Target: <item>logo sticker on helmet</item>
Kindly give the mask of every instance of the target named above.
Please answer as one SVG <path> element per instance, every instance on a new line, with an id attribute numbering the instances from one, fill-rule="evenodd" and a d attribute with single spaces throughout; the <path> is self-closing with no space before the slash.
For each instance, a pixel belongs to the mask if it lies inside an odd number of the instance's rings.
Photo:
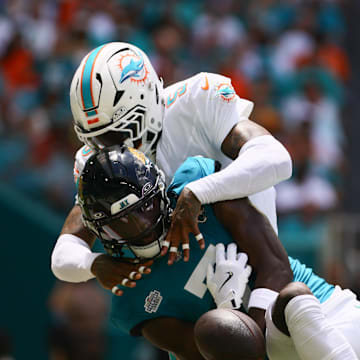
<path id="1" fill-rule="evenodd" d="M 142 82 L 144 83 L 147 77 L 149 72 L 144 61 L 143 57 L 140 53 L 136 53 L 132 51 L 128 51 L 125 55 L 121 55 L 118 65 L 121 70 L 120 83 L 122 83 L 128 79 L 132 80 L 131 81 L 139 83 Z"/>
<path id="2" fill-rule="evenodd" d="M 156 313 L 161 303 L 163 298 L 158 290 L 154 290 L 150 292 L 150 294 L 146 297 L 144 307 L 145 311 L 149 313 Z"/>
<path id="3" fill-rule="evenodd" d="M 133 204 L 137 202 L 140 199 L 134 194 L 130 194 L 125 197 L 115 202 L 111 205 L 111 215 L 115 215 L 116 214 Z"/>
<path id="4" fill-rule="evenodd" d="M 141 152 L 135 149 L 136 148 L 128 147 L 128 150 L 139 160 L 144 164 L 146 164 L 147 160 L 146 156 Z"/>
<path id="5" fill-rule="evenodd" d="M 149 182 L 145 184 L 142 189 L 142 196 L 144 196 L 148 193 L 150 192 L 153 187 L 153 185 Z"/>

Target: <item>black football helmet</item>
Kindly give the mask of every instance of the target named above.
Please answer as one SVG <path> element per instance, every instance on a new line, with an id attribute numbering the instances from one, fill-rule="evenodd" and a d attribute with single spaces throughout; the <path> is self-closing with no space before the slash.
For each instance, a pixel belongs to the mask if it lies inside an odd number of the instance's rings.
<path id="1" fill-rule="evenodd" d="M 87 162 L 80 176 L 78 187 L 78 201 L 81 207 L 84 224 L 99 238 L 109 254 L 115 257 L 123 257 L 123 246 L 129 248 L 137 259 L 152 259 L 160 254 L 162 242 L 168 229 L 170 213 L 169 201 L 166 195 L 164 177 L 163 172 L 141 152 L 130 147 L 116 145 L 104 149 L 93 155 Z"/>

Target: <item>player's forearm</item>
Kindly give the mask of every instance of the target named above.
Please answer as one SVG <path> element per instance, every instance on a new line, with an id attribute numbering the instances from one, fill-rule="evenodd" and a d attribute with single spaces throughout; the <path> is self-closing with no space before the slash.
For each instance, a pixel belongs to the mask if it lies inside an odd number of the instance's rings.
<path id="1" fill-rule="evenodd" d="M 93 253 L 87 243 L 78 237 L 70 234 L 64 234 L 59 237 L 52 253 L 51 262 L 51 268 L 55 276 L 59 279 L 64 281 L 77 283 L 86 281 L 95 277 L 95 276 L 91 271 L 91 267 L 94 261 L 102 253 Z"/>
<path id="2" fill-rule="evenodd" d="M 251 139 L 242 147 L 238 157 L 227 167 L 219 172 L 210 175 L 188 184 L 186 187 L 192 191 L 202 204 L 214 203 L 218 201 L 242 198 L 264 190 L 290 177 L 292 172 L 292 164 L 290 156 L 288 152 L 282 144 L 269 134 Z"/>
<path id="3" fill-rule="evenodd" d="M 252 308 L 250 310 L 249 308 L 248 314 L 257 324 L 264 333 L 265 331 L 266 324 L 265 317 L 265 311 L 264 309 Z"/>
<path id="4" fill-rule="evenodd" d="M 92 253 L 91 248 L 95 239 L 95 237 L 83 226 L 81 218 L 81 211 L 79 206 L 75 205 L 65 221 L 63 228 L 52 253 L 51 260 L 51 268 L 55 276 L 61 280 L 71 282 L 83 282 L 95 277 L 91 270 L 92 263 L 99 254 Z"/>
<path id="5" fill-rule="evenodd" d="M 64 223 L 63 227 L 61 231 L 61 235 L 64 234 L 69 234 L 74 235 L 80 238 L 86 242 L 91 248 L 95 241 L 95 237 L 84 225 L 82 221 L 82 217 L 81 210 L 79 205 L 74 205 L 72 209 L 66 219 Z"/>
<path id="6" fill-rule="evenodd" d="M 194 334 L 194 324 L 175 318 L 165 317 L 161 318 L 158 318 L 145 322 L 142 328 L 142 335 L 155 346 L 165 351 L 169 351 L 176 355 L 176 358 L 180 360 L 203 360 L 203 358 L 199 352 L 195 343 Z"/>

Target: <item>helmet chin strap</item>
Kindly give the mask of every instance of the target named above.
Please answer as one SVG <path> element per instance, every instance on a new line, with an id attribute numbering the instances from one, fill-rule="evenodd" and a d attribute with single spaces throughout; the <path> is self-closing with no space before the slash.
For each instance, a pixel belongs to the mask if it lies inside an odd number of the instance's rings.
<path id="1" fill-rule="evenodd" d="M 129 249 L 139 258 L 148 259 L 152 259 L 160 255 L 162 244 L 165 238 L 165 234 L 163 234 L 156 240 L 149 244 L 142 246 L 136 246 L 132 245 L 130 246 L 128 245 Z"/>

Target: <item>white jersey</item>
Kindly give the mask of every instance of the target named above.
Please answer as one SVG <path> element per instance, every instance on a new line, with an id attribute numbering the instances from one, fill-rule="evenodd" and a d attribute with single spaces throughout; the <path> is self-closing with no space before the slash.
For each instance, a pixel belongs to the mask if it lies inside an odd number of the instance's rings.
<path id="1" fill-rule="evenodd" d="M 162 134 L 158 143 L 156 151 L 156 163 L 164 171 L 167 183 L 169 183 L 176 170 L 187 157 L 199 155 L 217 160 L 221 163 L 224 169 L 232 160 L 221 152 L 221 144 L 230 131 L 238 122 L 248 118 L 253 108 L 253 102 L 239 98 L 236 94 L 229 78 L 217 74 L 205 73 L 200 73 L 192 77 L 174 84 L 165 89 L 165 111 Z M 249 197 L 254 206 L 260 211 L 267 216 L 275 231 L 277 232 L 277 227 L 275 201 L 275 191 L 273 187 Z M 76 180 L 92 152 L 88 147 L 82 147 L 76 155 L 74 175 Z"/>

